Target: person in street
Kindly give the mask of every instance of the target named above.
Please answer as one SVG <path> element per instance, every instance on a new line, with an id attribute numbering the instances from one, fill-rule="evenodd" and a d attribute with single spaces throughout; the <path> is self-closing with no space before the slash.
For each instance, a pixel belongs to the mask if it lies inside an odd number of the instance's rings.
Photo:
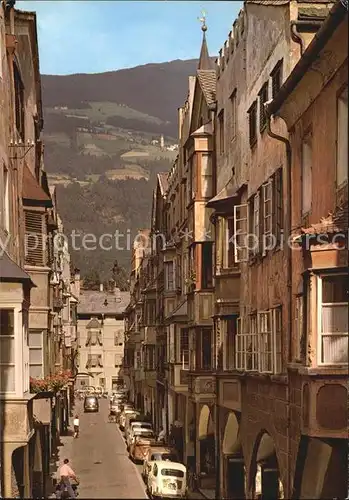
<path id="1" fill-rule="evenodd" d="M 77 438 L 79 435 L 79 419 L 78 415 L 75 415 L 74 422 L 73 420 L 74 430 L 74 438 Z"/>
<path id="2" fill-rule="evenodd" d="M 165 443 L 166 435 L 165 430 L 161 427 L 160 426 L 160 431 L 158 435 L 158 442 L 161 443 Z"/>
<path id="3" fill-rule="evenodd" d="M 68 459 L 64 459 L 63 465 L 60 467 L 59 472 L 60 482 L 63 487 L 65 486 L 69 495 L 69 498 L 75 498 L 75 494 L 70 481 L 71 479 L 77 483 L 78 483 L 78 480 L 75 473 L 69 464 L 69 460 Z"/>

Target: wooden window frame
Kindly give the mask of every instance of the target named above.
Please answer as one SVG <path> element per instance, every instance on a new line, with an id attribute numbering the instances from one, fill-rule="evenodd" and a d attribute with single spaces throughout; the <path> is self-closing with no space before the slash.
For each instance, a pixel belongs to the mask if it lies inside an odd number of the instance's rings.
<path id="1" fill-rule="evenodd" d="M 224 118 L 225 120 L 224 113 L 224 109 L 223 109 L 219 112 L 218 117 L 219 131 L 218 129 L 219 137 L 219 153 L 220 155 L 224 154 L 225 150 L 225 135 Z"/>
<path id="2" fill-rule="evenodd" d="M 248 111 L 249 129 L 249 143 L 251 148 L 255 146 L 257 142 L 257 100 L 255 100 L 250 107 Z"/>
<path id="3" fill-rule="evenodd" d="M 234 89 L 234 90 L 230 96 L 231 110 L 231 141 L 235 141 L 237 134 L 237 89 Z"/>
<path id="4" fill-rule="evenodd" d="M 317 320 L 318 328 L 317 351 L 317 364 L 320 366 L 343 366 L 348 364 L 348 344 L 346 347 L 347 359 L 343 362 L 327 362 L 323 361 L 322 353 L 323 351 L 323 337 L 342 337 L 347 339 L 347 345 L 349 341 L 349 336 L 348 332 L 322 332 L 323 327 L 322 314 L 324 306 L 335 308 L 336 307 L 347 307 L 347 317 L 348 315 L 348 302 L 333 302 L 327 303 L 323 302 L 323 280 L 330 277 L 344 276 L 348 277 L 348 273 L 323 273 L 317 277 Z"/>
<path id="5" fill-rule="evenodd" d="M 236 263 L 247 262 L 249 257 L 248 245 L 249 217 L 249 207 L 248 203 L 244 203 L 246 204 L 234 205 L 234 258 Z"/>
<path id="6" fill-rule="evenodd" d="M 5 339 L 10 340 L 10 344 L 12 345 L 13 355 L 13 361 L 9 363 L 9 360 L 5 361 L 0 360 L 0 365 L 1 371 L 7 368 L 13 371 L 13 390 L 1 390 L 3 389 L 0 385 L 0 393 L 5 394 L 15 393 L 17 385 L 16 374 L 17 349 L 16 340 L 17 318 L 17 312 L 16 308 L 5 305 L 0 307 L 0 312 L 4 311 L 8 311 L 12 313 L 13 325 L 13 332 L 10 334 L 4 334 L 0 324 L 0 340 Z M 0 350 L 1 348 L 1 342 L 0 344 Z"/>
<path id="7" fill-rule="evenodd" d="M 261 134 L 266 128 L 267 122 L 267 116 L 265 108 L 265 103 L 268 102 L 269 92 L 269 82 L 265 82 L 262 87 L 258 95 L 259 97 L 259 130 Z"/>
<path id="8" fill-rule="evenodd" d="M 272 99 L 274 99 L 278 93 L 282 85 L 283 79 L 283 59 L 279 60 L 270 74 L 272 82 Z"/>

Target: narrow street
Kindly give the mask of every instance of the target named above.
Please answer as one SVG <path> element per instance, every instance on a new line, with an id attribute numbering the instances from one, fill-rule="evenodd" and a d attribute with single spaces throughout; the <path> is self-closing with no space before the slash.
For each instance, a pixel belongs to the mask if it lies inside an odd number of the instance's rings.
<path id="1" fill-rule="evenodd" d="M 68 457 L 80 481 L 79 490 L 79 498 L 128 498 L 140 499 L 147 498 L 143 482 L 139 472 L 140 467 L 135 465 L 128 457 L 123 437 L 117 425 L 108 423 L 108 400 L 100 400 L 100 411 L 96 413 L 83 413 L 82 402 L 78 402 L 75 409 L 80 418 L 80 436 L 77 440 L 70 436 L 60 451 L 61 461 Z"/>

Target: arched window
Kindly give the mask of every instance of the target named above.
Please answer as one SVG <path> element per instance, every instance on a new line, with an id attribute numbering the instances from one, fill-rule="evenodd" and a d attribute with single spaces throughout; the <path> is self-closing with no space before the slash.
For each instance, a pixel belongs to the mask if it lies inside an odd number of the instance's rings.
<path id="1" fill-rule="evenodd" d="M 23 142 L 24 140 L 24 120 L 25 116 L 24 109 L 24 87 L 18 67 L 15 61 L 13 64 L 14 82 L 15 104 L 15 120 L 16 128 L 19 134 Z"/>

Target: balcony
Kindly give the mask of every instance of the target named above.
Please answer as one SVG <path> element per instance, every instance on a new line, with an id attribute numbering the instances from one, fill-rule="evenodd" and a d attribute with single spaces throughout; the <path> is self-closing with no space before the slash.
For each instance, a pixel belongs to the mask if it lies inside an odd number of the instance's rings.
<path id="1" fill-rule="evenodd" d="M 347 374 L 334 378 L 327 375 L 325 379 L 318 377 L 314 378 L 310 377 L 303 380 L 301 396 L 301 422 L 302 426 L 301 433 L 312 437 L 329 438 L 336 438 L 347 439 L 348 435 L 347 426 Z"/>

